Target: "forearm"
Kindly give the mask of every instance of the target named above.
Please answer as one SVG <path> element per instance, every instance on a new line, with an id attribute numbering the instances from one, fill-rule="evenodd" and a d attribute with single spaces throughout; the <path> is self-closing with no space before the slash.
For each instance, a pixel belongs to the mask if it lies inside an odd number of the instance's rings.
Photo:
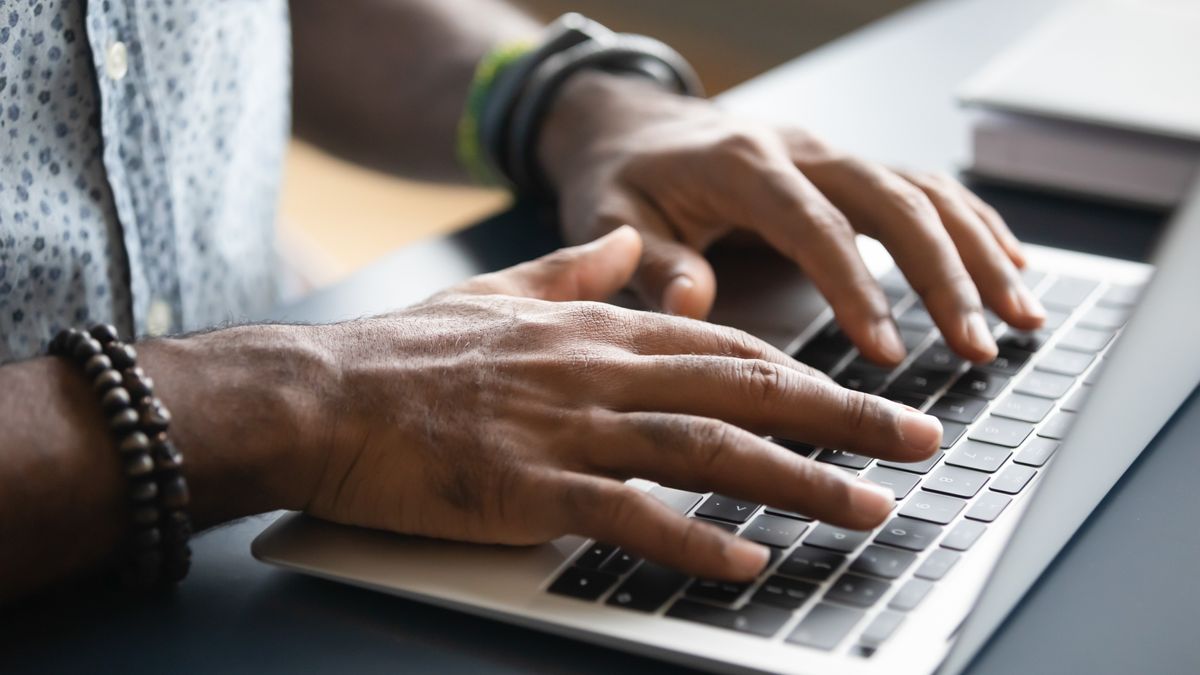
<path id="1" fill-rule="evenodd" d="M 197 530 L 237 517 L 279 508 L 301 508 L 314 479 L 313 439 L 301 437 L 323 391 L 334 384 L 328 378 L 324 353 L 306 340 L 298 340 L 294 327 L 255 326 L 231 329 L 189 338 L 138 343 L 139 363 L 154 380 L 156 393 L 173 413 L 170 435 L 183 455 L 192 497 L 190 509 Z M 0 445 L 0 602 L 98 566 L 116 550 L 127 530 L 126 487 L 115 448 L 93 392 L 76 368 L 62 359 L 40 358 L 0 367 L 0 415 L 6 422 Z"/>
<path id="2" fill-rule="evenodd" d="M 466 175 L 455 159 L 455 131 L 478 60 L 498 43 L 536 37 L 540 25 L 501 0 L 343 0 L 292 0 L 295 128 L 298 134 L 352 160 L 396 173 L 437 180 L 464 180 Z"/>

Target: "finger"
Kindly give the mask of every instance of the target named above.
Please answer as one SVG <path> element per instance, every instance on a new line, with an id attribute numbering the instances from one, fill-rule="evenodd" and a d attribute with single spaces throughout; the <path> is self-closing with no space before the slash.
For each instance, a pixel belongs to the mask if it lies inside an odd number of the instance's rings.
<path id="1" fill-rule="evenodd" d="M 608 413 L 600 417 L 589 431 L 586 455 L 595 470 L 612 475 L 641 477 L 683 489 L 709 491 L 803 513 L 825 522 L 854 529 L 870 529 L 886 519 L 894 505 L 894 493 L 871 483 L 858 479 L 840 469 L 808 459 L 742 429 L 712 418 L 660 413 Z"/>
<path id="2" fill-rule="evenodd" d="M 956 181 L 946 178 L 904 173 L 902 176 L 922 189 L 932 202 L 954 243 L 964 264 L 985 302 L 1003 319 L 1017 328 L 1031 330 L 1038 328 L 1044 320 L 1046 312 L 1026 287 L 1018 272 L 993 232 L 984 222 L 977 212 L 968 205 Z"/>
<path id="3" fill-rule="evenodd" d="M 631 285 L 646 305 L 673 314 L 695 318 L 705 318 L 711 310 L 716 295 L 716 278 L 711 266 L 697 250 L 678 240 L 669 224 L 655 208 L 632 197 L 622 195 L 609 203 L 606 214 L 600 217 L 596 231 L 606 231 L 626 223 L 632 224 L 639 230 L 643 240 L 642 255 Z"/>
<path id="4" fill-rule="evenodd" d="M 681 317 L 657 315 L 649 316 L 639 313 L 628 333 L 630 342 L 624 346 L 637 355 L 666 355 L 697 354 L 763 360 L 791 369 L 808 376 L 831 381 L 827 375 L 791 357 L 763 340 L 738 329 Z"/>
<path id="5" fill-rule="evenodd" d="M 955 184 L 968 204 L 984 222 L 1000 244 L 1013 263 L 1019 268 L 1024 268 L 1027 264 L 1027 259 L 1018 240 L 1002 217 L 996 210 L 967 188 L 955 181 Z"/>
<path id="6" fill-rule="evenodd" d="M 898 364 L 906 353 L 883 292 L 860 256 L 853 231 L 845 216 L 784 157 L 764 160 L 769 165 L 756 167 L 757 179 L 745 185 L 735 201 L 741 213 L 728 215 L 734 222 L 757 232 L 779 251 L 796 262 L 814 283 L 833 308 L 837 321 L 865 356 L 880 363 Z"/>
<path id="7" fill-rule="evenodd" d="M 610 410 L 668 412 L 721 419 L 751 431 L 898 461 L 918 461 L 934 454 L 941 442 L 941 426 L 937 419 L 891 401 L 844 388 L 825 380 L 805 376 L 798 371 L 765 361 L 714 356 L 678 355 L 633 358 L 614 366 L 615 384 L 602 395 Z"/>
<path id="8" fill-rule="evenodd" d="M 453 290 L 474 294 L 499 294 L 528 297 L 557 301 L 607 300 L 628 284 L 637 267 L 642 251 L 641 237 L 633 227 L 622 226 L 587 244 L 561 249 L 540 258 L 497 272 L 476 277 Z"/>
<path id="9" fill-rule="evenodd" d="M 753 579 L 762 571 L 769 558 L 765 547 L 735 536 L 701 520 L 682 517 L 645 492 L 613 480 L 573 473 L 558 486 L 563 529 L 588 537 L 618 545 L 623 549 L 685 573 L 701 577 L 743 581 Z"/>
<path id="10" fill-rule="evenodd" d="M 877 165 L 852 158 L 808 168 L 808 174 L 821 191 L 846 212 L 859 231 L 878 239 L 885 245 L 923 302 L 951 347 L 972 361 L 989 361 L 997 355 L 997 348 L 983 313 L 980 296 L 936 210 L 922 191 L 899 176 Z"/>

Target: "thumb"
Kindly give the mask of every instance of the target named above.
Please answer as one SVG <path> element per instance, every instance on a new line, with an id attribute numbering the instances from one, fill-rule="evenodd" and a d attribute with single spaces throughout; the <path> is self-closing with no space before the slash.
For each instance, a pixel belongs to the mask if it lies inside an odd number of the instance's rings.
<path id="1" fill-rule="evenodd" d="M 667 313 L 700 319 L 707 318 L 715 299 L 716 287 L 715 274 L 707 260 L 696 250 L 674 239 L 651 232 L 645 232 L 642 259 L 634 280 L 634 287 L 646 303 Z"/>
<path id="2" fill-rule="evenodd" d="M 624 225 L 587 244 L 560 249 L 542 257 L 498 272 L 477 277 L 459 289 L 464 292 L 481 294 L 490 293 L 529 297 L 555 301 L 607 300 L 628 284 L 636 269 L 642 252 L 642 239 L 632 226 Z"/>

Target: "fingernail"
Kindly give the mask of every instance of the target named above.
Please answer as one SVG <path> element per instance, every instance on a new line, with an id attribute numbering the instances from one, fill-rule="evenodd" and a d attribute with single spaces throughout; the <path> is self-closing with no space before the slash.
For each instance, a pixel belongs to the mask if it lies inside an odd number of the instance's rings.
<path id="1" fill-rule="evenodd" d="M 976 311 L 972 311 L 967 315 L 966 322 L 966 330 L 969 341 L 979 348 L 993 354 L 998 351 L 997 346 L 985 319 L 982 313 Z"/>
<path id="2" fill-rule="evenodd" d="M 895 504 L 895 496 L 891 489 L 860 479 L 854 483 L 854 488 L 851 492 L 851 509 L 856 512 L 880 521 L 887 517 Z"/>
<path id="3" fill-rule="evenodd" d="M 733 568 L 732 573 L 740 577 L 752 578 L 758 575 L 765 567 L 769 558 L 769 553 L 764 546 L 742 539 L 738 538 L 730 549 L 730 558 Z"/>
<path id="4" fill-rule="evenodd" d="M 922 452 L 928 455 L 937 449 L 941 442 L 942 434 L 942 426 L 939 420 L 935 417 L 918 412 L 905 410 L 900 414 L 899 425 L 899 434 L 903 442 L 909 449 Z"/>
<path id="5" fill-rule="evenodd" d="M 873 330 L 875 342 L 889 361 L 898 362 L 904 359 L 907 353 L 897 328 L 890 319 L 882 319 L 874 324 Z"/>
<path id="6" fill-rule="evenodd" d="M 682 314 L 686 301 L 686 296 L 690 294 L 695 287 L 694 281 L 689 277 L 685 275 L 678 275 L 667 286 L 663 294 L 663 311 L 670 314 Z"/>

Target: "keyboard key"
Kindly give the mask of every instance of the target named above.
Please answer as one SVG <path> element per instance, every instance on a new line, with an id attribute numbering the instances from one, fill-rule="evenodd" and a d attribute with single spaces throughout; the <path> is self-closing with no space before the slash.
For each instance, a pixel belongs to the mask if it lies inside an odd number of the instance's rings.
<path id="1" fill-rule="evenodd" d="M 813 519 L 806 515 L 794 512 L 767 506 L 764 512 L 774 515 L 805 521 L 810 521 Z"/>
<path id="2" fill-rule="evenodd" d="M 973 441 L 967 441 L 952 452 L 947 458 L 946 464 L 990 473 L 994 472 L 1011 456 L 1011 451 L 1001 446 Z"/>
<path id="3" fill-rule="evenodd" d="M 901 470 L 919 474 L 926 474 L 938 461 L 942 457 L 943 453 L 939 451 L 930 457 L 921 461 L 904 463 L 900 462 L 882 461 L 877 462 L 877 465 Z"/>
<path id="4" fill-rule="evenodd" d="M 751 598 L 752 603 L 769 605 L 790 610 L 797 609 L 816 593 L 819 587 L 815 584 L 778 575 L 774 575 L 765 580 L 760 587 Z"/>
<path id="5" fill-rule="evenodd" d="M 932 344 L 914 360 L 914 365 L 927 369 L 947 371 L 957 371 L 965 361 L 955 353 L 942 341 L 938 340 Z"/>
<path id="6" fill-rule="evenodd" d="M 1042 303 L 1046 306 L 1071 311 L 1083 303 L 1092 292 L 1100 285 L 1094 281 L 1064 276 L 1056 280 L 1042 296 Z"/>
<path id="7" fill-rule="evenodd" d="M 876 465 L 864 474 L 863 478 L 892 490 L 897 500 L 902 499 L 907 496 L 916 485 L 920 479 L 914 474 Z"/>
<path id="8" fill-rule="evenodd" d="M 1143 287 L 1140 285 L 1113 285 L 1104 292 L 1097 303 L 1104 306 L 1121 307 L 1129 307 L 1134 305 L 1139 301 Z"/>
<path id="9" fill-rule="evenodd" d="M 855 559 L 850 568 L 854 572 L 892 579 L 898 578 L 916 559 L 916 555 L 910 552 L 873 544 L 864 549 Z"/>
<path id="10" fill-rule="evenodd" d="M 915 577 L 932 581 L 937 581 L 943 578 L 959 559 L 962 554 L 943 548 L 939 548 L 930 554 L 914 573 Z"/>
<path id="11" fill-rule="evenodd" d="M 898 517 L 891 520 L 876 536 L 875 541 L 913 551 L 922 551 L 929 547 L 942 532 L 942 528 L 925 522 L 902 517 Z"/>
<path id="12" fill-rule="evenodd" d="M 829 372 L 851 352 L 853 346 L 849 338 L 842 333 L 835 322 L 831 322 L 793 356 L 798 360 L 824 372 Z"/>
<path id="13" fill-rule="evenodd" d="M 944 548 L 960 551 L 967 551 L 986 530 L 986 526 L 981 523 L 969 520 L 962 520 L 952 528 L 940 544 Z"/>
<path id="14" fill-rule="evenodd" d="M 826 591 L 824 599 L 861 607 L 869 608 L 885 594 L 891 585 L 887 582 L 846 572 Z"/>
<path id="15" fill-rule="evenodd" d="M 736 533 L 739 528 L 737 524 L 712 519 L 698 516 L 690 516 L 706 522 L 708 524 L 715 526 L 730 533 Z"/>
<path id="16" fill-rule="evenodd" d="M 1004 323 L 1002 319 L 992 311 L 986 308 L 982 312 L 987 326 L 993 330 Z"/>
<path id="17" fill-rule="evenodd" d="M 825 550 L 803 545 L 796 548 L 781 564 L 776 572 L 780 574 L 807 579 L 822 581 L 830 577 L 846 560 L 845 556 Z"/>
<path id="18" fill-rule="evenodd" d="M 1093 355 L 1080 352 L 1056 348 L 1044 354 L 1037 364 L 1035 369 L 1045 372 L 1057 373 L 1062 375 L 1077 376 L 1083 373 L 1091 364 L 1094 359 Z"/>
<path id="19" fill-rule="evenodd" d="M 1075 327 L 1063 335 L 1057 346 L 1064 349 L 1093 354 L 1103 349 L 1112 339 L 1114 332 L 1087 328 Z"/>
<path id="20" fill-rule="evenodd" d="M 916 393 L 929 396 L 935 393 L 948 383 L 954 372 L 950 371 L 929 369 L 914 365 L 908 368 L 898 376 L 890 385 L 894 389 Z"/>
<path id="21" fill-rule="evenodd" d="M 622 575 L 626 573 L 643 559 L 619 548 L 612 556 L 601 565 L 600 570 L 611 574 Z"/>
<path id="22" fill-rule="evenodd" d="M 888 608 L 906 612 L 915 609 L 933 587 L 933 583 L 920 579 L 911 579 L 902 586 L 890 600 Z"/>
<path id="23" fill-rule="evenodd" d="M 657 610 L 688 582 L 688 576 L 682 573 L 646 560 L 607 598 L 606 604 L 644 612 L 653 612 Z"/>
<path id="24" fill-rule="evenodd" d="M 786 610 L 763 605 L 749 604 L 737 610 L 714 606 L 686 599 L 679 599 L 665 615 L 670 617 L 769 638 L 777 633 L 791 617 L 791 613 Z"/>
<path id="25" fill-rule="evenodd" d="M 1018 383 L 1015 388 L 1016 392 L 1049 399 L 1057 399 L 1062 397 L 1074 383 L 1074 378 L 1067 376 L 1035 370 L 1026 374 Z"/>
<path id="26" fill-rule="evenodd" d="M 599 571 L 576 567 L 570 567 L 563 571 L 561 575 L 546 589 L 551 593 L 591 601 L 596 600 L 617 581 L 617 576 Z"/>
<path id="27" fill-rule="evenodd" d="M 848 553 L 856 549 L 867 537 L 870 533 L 837 527 L 826 523 L 818 525 L 804 541 L 806 545 L 819 547 L 841 552 Z"/>
<path id="28" fill-rule="evenodd" d="M 841 450 L 831 449 L 823 449 L 816 457 L 817 461 L 836 465 L 858 470 L 865 469 L 870 463 L 872 458 Z"/>
<path id="29" fill-rule="evenodd" d="M 762 544 L 775 547 L 786 548 L 794 544 L 808 527 L 806 523 L 793 519 L 764 513 L 754 518 L 740 534 L 740 536 Z"/>
<path id="30" fill-rule="evenodd" d="M 973 429 L 969 436 L 971 440 L 1013 448 L 1018 447 L 1032 432 L 1035 426 L 1027 423 L 995 416 L 990 416 Z"/>
<path id="31" fill-rule="evenodd" d="M 964 498 L 974 497 L 989 479 L 989 474 L 964 468 L 947 465 L 943 465 L 935 470 L 922 484 L 922 489 Z"/>
<path id="32" fill-rule="evenodd" d="M 877 366 L 868 366 L 852 363 L 834 378 L 837 383 L 845 388 L 857 391 L 871 393 L 882 387 L 888 375 L 888 371 Z"/>
<path id="33" fill-rule="evenodd" d="M 948 421 L 969 424 L 975 421 L 987 406 L 987 401 L 976 397 L 947 393 L 938 399 L 926 413 L 938 418 L 944 422 Z"/>
<path id="34" fill-rule="evenodd" d="M 1015 463 L 1036 467 L 1042 467 L 1058 448 L 1060 443 L 1050 439 L 1037 437 L 1031 440 L 1019 451 L 1014 459 Z"/>
<path id="35" fill-rule="evenodd" d="M 656 485 L 650 489 L 649 494 L 654 497 L 680 515 L 685 515 L 702 499 L 702 495 L 698 493 Z"/>
<path id="36" fill-rule="evenodd" d="M 798 441 L 776 437 L 770 437 L 772 442 L 785 448 L 801 456 L 810 457 L 817 451 L 816 447 L 810 444 Z"/>
<path id="37" fill-rule="evenodd" d="M 1008 467 L 996 477 L 990 487 L 991 490 L 1007 494 L 1018 494 L 1036 474 L 1036 470 L 1026 466 L 1013 464 Z"/>
<path id="38" fill-rule="evenodd" d="M 863 611 L 839 606 L 827 603 L 820 603 L 815 606 L 798 624 L 786 640 L 790 643 L 828 651 L 835 648 L 865 615 Z"/>
<path id="39" fill-rule="evenodd" d="M 1070 312 L 1051 309 L 1047 309 L 1046 318 L 1044 319 L 1041 331 L 1047 331 L 1052 333 L 1062 327 L 1070 316 Z"/>
<path id="40" fill-rule="evenodd" d="M 580 556 L 575 562 L 575 565 L 587 569 L 599 569 L 602 565 L 616 549 L 615 545 L 599 542 L 593 542 Z"/>
<path id="41" fill-rule="evenodd" d="M 878 395 L 891 400 L 918 409 L 922 408 L 929 398 L 927 395 L 908 392 L 890 386 Z"/>
<path id="42" fill-rule="evenodd" d="M 935 324 L 931 316 L 926 310 L 923 305 L 919 303 L 915 303 L 897 317 L 896 321 L 898 325 L 905 328 L 930 330 L 934 328 Z"/>
<path id="43" fill-rule="evenodd" d="M 877 648 L 893 635 L 903 621 L 905 615 L 899 612 L 889 610 L 879 614 L 867 626 L 859 638 L 859 644 L 869 648 Z"/>
<path id="44" fill-rule="evenodd" d="M 1082 410 L 1092 390 L 1091 386 L 1082 386 L 1075 390 L 1063 403 L 1061 409 L 1070 412 L 1078 412 Z"/>
<path id="45" fill-rule="evenodd" d="M 961 499 L 920 490 L 915 493 L 913 497 L 909 499 L 901 510 L 900 515 L 923 520 L 943 525 L 949 523 L 965 506 L 966 502 Z"/>
<path id="46" fill-rule="evenodd" d="M 983 522 L 992 522 L 998 517 L 1011 501 L 1011 497 L 994 492 L 988 491 L 979 497 L 971 506 L 965 515 L 966 518 Z"/>
<path id="47" fill-rule="evenodd" d="M 911 352 L 919 347 L 925 340 L 931 331 L 923 329 L 901 328 L 900 330 L 901 340 L 907 351 Z"/>
<path id="48" fill-rule="evenodd" d="M 747 521 L 757 508 L 759 504 L 731 498 L 717 494 L 713 494 L 696 510 L 696 515 L 735 523 L 743 523 Z"/>
<path id="49" fill-rule="evenodd" d="M 1078 323 L 1081 327 L 1105 330 L 1114 330 L 1123 326 L 1127 321 L 1129 314 L 1128 308 L 1104 306 L 1098 305 L 1093 307 L 1083 314 Z"/>
<path id="50" fill-rule="evenodd" d="M 980 366 L 982 369 L 1008 376 L 1016 375 L 1032 355 L 1031 351 L 1018 348 L 1011 344 L 999 345 L 998 355 L 993 361 Z"/>
<path id="51" fill-rule="evenodd" d="M 1075 413 L 1060 411 L 1053 416 L 1045 425 L 1038 430 L 1037 435 L 1044 438 L 1059 440 L 1063 439 L 1073 425 L 1076 417 Z"/>
<path id="52" fill-rule="evenodd" d="M 1030 332 L 1010 330 L 997 339 L 998 346 L 1007 346 L 1031 352 L 1035 352 L 1040 349 L 1048 340 L 1052 333 L 1046 330 Z"/>
<path id="53" fill-rule="evenodd" d="M 1006 376 L 984 371 L 976 367 L 963 374 L 955 383 L 950 390 L 955 393 L 974 396 L 990 400 L 995 398 L 1007 384 L 1010 378 Z"/>
<path id="54" fill-rule="evenodd" d="M 685 592 L 686 597 L 706 600 L 722 604 L 731 605 L 736 602 L 749 587 L 751 583 L 739 583 L 707 579 L 696 579 L 690 584 Z"/>
<path id="55" fill-rule="evenodd" d="M 1040 422 L 1050 412 L 1054 404 L 1051 400 L 1014 393 L 1010 393 L 998 401 L 992 412 L 996 415 L 1007 418 L 1033 423 Z"/>
<path id="56" fill-rule="evenodd" d="M 1027 267 L 1019 271 L 1019 273 L 1025 285 L 1031 292 L 1035 292 L 1041 283 L 1047 276 L 1046 272 Z"/>
<path id="57" fill-rule="evenodd" d="M 963 435 L 966 431 L 967 425 L 955 422 L 944 421 L 942 424 L 942 436 L 940 449 L 945 450 L 953 446 Z"/>

